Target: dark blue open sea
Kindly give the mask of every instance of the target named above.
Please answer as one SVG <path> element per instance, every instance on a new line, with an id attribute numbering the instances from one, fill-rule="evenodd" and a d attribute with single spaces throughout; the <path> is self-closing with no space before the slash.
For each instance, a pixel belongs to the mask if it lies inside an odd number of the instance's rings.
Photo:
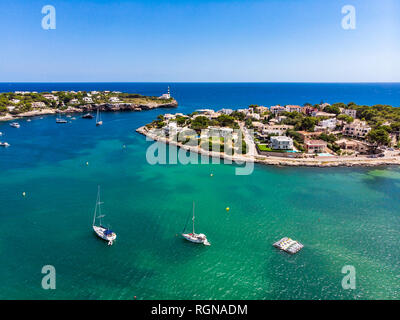
<path id="1" fill-rule="evenodd" d="M 1 139 L 9 142 L 12 147 L 0 149 L 0 256 L 0 299 L 134 299 L 215 299 L 400 299 L 400 170 L 396 167 L 361 168 L 293 168 L 256 165 L 253 174 L 246 176 L 235 175 L 235 165 L 220 164 L 176 165 L 150 165 L 146 160 L 146 150 L 153 143 L 136 133 L 135 129 L 155 119 L 158 114 L 169 112 L 189 113 L 199 108 L 239 108 L 254 104 L 260 105 L 349 102 L 368 105 L 381 104 L 400 106 L 400 84 L 207 83 L 0 83 L 0 91 L 113 90 L 159 96 L 165 92 L 168 85 L 180 105 L 177 109 L 103 114 L 104 126 L 96 127 L 93 120 L 76 119 L 65 125 L 56 125 L 54 116 L 19 121 L 22 128 L 12 129 L 7 122 L 0 122 Z M 101 185 L 106 220 L 118 234 L 117 242 L 110 248 L 93 234 L 91 226 L 98 185 Z M 178 237 L 192 209 L 192 201 L 196 202 L 196 231 L 206 233 L 212 245 L 208 247 L 192 245 Z M 298 255 L 290 256 L 273 248 L 271 244 L 284 236 L 289 236 L 302 242 L 306 246 Z M 41 270 L 44 265 L 53 265 L 56 270 L 56 290 L 44 290 L 41 286 L 42 277 Z M 347 265 L 355 266 L 356 274 L 356 290 L 345 290 L 342 286 L 342 268 Z"/>

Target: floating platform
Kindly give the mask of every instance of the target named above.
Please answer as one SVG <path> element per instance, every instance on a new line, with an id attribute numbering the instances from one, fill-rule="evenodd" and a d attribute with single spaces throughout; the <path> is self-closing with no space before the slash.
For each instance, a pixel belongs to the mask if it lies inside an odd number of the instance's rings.
<path id="1" fill-rule="evenodd" d="M 299 242 L 298 242 L 287 237 L 285 237 L 280 240 L 274 243 L 273 246 L 290 254 L 294 254 L 300 251 L 304 246 L 304 245 Z"/>

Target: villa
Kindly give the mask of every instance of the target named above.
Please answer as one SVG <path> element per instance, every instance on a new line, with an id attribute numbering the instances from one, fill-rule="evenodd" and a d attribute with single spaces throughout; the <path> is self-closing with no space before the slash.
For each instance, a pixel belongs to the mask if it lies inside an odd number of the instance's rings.
<path id="1" fill-rule="evenodd" d="M 273 136 L 270 138 L 271 144 L 271 148 L 277 150 L 293 150 L 293 141 L 290 137 L 284 136 Z"/>
<path id="2" fill-rule="evenodd" d="M 271 105 L 270 110 L 274 115 L 275 116 L 281 113 L 286 112 L 286 108 L 282 106 L 276 105 L 278 106 L 272 106 Z"/>
<path id="3" fill-rule="evenodd" d="M 343 114 L 345 114 L 352 117 L 352 118 L 356 119 L 356 117 L 357 111 L 352 109 L 343 109 Z"/>
<path id="4" fill-rule="evenodd" d="M 307 153 L 312 153 L 310 154 L 317 153 L 324 153 L 327 147 L 327 142 L 326 142 L 322 140 L 308 140 L 306 141 L 305 142 L 305 146 Z"/>
<path id="5" fill-rule="evenodd" d="M 13 99 L 9 101 L 14 104 L 17 104 L 21 101 L 18 99 Z"/>
<path id="6" fill-rule="evenodd" d="M 322 111 L 315 110 L 310 114 L 314 117 L 328 117 L 333 118 L 331 117 L 336 117 L 336 115 L 337 114 L 324 112 Z"/>
<path id="7" fill-rule="evenodd" d="M 46 106 L 47 105 L 43 102 L 32 102 L 31 106 L 33 107 L 31 108 L 45 108 Z"/>
<path id="8" fill-rule="evenodd" d="M 301 113 L 302 111 L 302 107 L 297 105 L 287 105 L 285 108 L 287 112 L 297 112 Z"/>
<path id="9" fill-rule="evenodd" d="M 54 94 L 43 94 L 43 97 L 46 99 L 56 101 L 58 100 L 58 97 L 53 95 Z"/>
<path id="10" fill-rule="evenodd" d="M 218 112 L 222 114 L 229 115 L 233 113 L 233 110 L 231 109 L 222 109 L 219 111 Z"/>
<path id="11" fill-rule="evenodd" d="M 367 134 L 371 131 L 371 127 L 367 125 L 365 121 L 355 120 L 353 123 L 347 124 L 343 127 L 343 132 L 342 130 L 343 135 L 354 137 L 363 138 L 365 138 Z"/>
<path id="12" fill-rule="evenodd" d="M 113 103 L 120 102 L 120 99 L 117 97 L 111 97 L 110 96 L 109 101 Z"/>
<path id="13" fill-rule="evenodd" d="M 319 125 L 314 129 L 317 131 L 319 129 L 323 131 L 327 130 L 330 131 L 334 130 L 335 129 L 337 125 L 337 121 L 336 118 L 330 118 L 332 119 L 328 119 L 320 121 Z"/>
<path id="14" fill-rule="evenodd" d="M 209 126 L 208 128 L 209 132 L 209 136 L 220 136 L 224 138 L 227 138 L 232 137 L 233 131 L 233 129 L 232 128 L 224 127 L 219 127 Z"/>
<path id="15" fill-rule="evenodd" d="M 83 97 L 83 101 L 87 103 L 93 103 L 93 101 L 91 97 Z"/>
<path id="16" fill-rule="evenodd" d="M 262 130 L 262 134 L 265 135 L 277 134 L 277 135 L 281 136 L 285 134 L 287 130 L 292 129 L 295 127 L 291 125 L 267 125 L 269 126 L 264 126 Z"/>

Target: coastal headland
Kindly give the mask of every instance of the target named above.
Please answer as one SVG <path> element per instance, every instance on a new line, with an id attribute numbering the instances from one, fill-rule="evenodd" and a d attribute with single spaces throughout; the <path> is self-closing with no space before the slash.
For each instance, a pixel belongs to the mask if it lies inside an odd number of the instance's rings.
<path id="1" fill-rule="evenodd" d="M 153 140 L 177 146 L 186 150 L 210 157 L 216 157 L 239 163 L 252 162 L 269 165 L 289 166 L 336 167 L 400 165 L 400 154 L 398 144 L 398 135 L 397 108 L 386 106 L 379 108 L 351 104 L 350 108 L 343 104 L 325 104 L 312 106 L 274 106 L 270 108 L 257 106 L 237 110 L 223 109 L 217 112 L 210 109 L 200 109 L 186 116 L 180 113 L 159 115 L 155 121 L 137 129 L 137 132 L 146 136 Z M 364 115 L 370 114 L 372 109 L 376 117 L 366 121 Z M 387 118 L 382 120 L 382 110 Z"/>
<path id="2" fill-rule="evenodd" d="M 56 114 L 81 113 L 85 113 L 99 110 L 105 112 L 138 111 L 148 110 L 158 108 L 171 108 L 179 106 L 177 101 L 171 97 L 169 92 L 159 97 L 149 96 L 145 96 L 138 94 L 113 91 L 93 91 L 89 92 L 83 91 L 60 91 L 44 92 L 40 93 L 36 92 L 22 92 L 0 93 L 0 121 L 7 121 L 19 118 Z"/>

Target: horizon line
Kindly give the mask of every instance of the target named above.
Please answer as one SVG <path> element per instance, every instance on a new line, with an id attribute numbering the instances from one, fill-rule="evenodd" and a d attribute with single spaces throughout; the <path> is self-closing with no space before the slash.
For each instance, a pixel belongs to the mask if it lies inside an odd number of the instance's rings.
<path id="1" fill-rule="evenodd" d="M 277 83 L 298 84 L 400 84 L 400 81 L 337 81 L 274 81 L 212 81 L 0 81 L 0 84 L 28 83 L 167 83 L 165 84 L 172 83 L 217 83 L 215 84 L 222 83 L 251 83 L 258 84 L 266 83 L 273 84 Z"/>

